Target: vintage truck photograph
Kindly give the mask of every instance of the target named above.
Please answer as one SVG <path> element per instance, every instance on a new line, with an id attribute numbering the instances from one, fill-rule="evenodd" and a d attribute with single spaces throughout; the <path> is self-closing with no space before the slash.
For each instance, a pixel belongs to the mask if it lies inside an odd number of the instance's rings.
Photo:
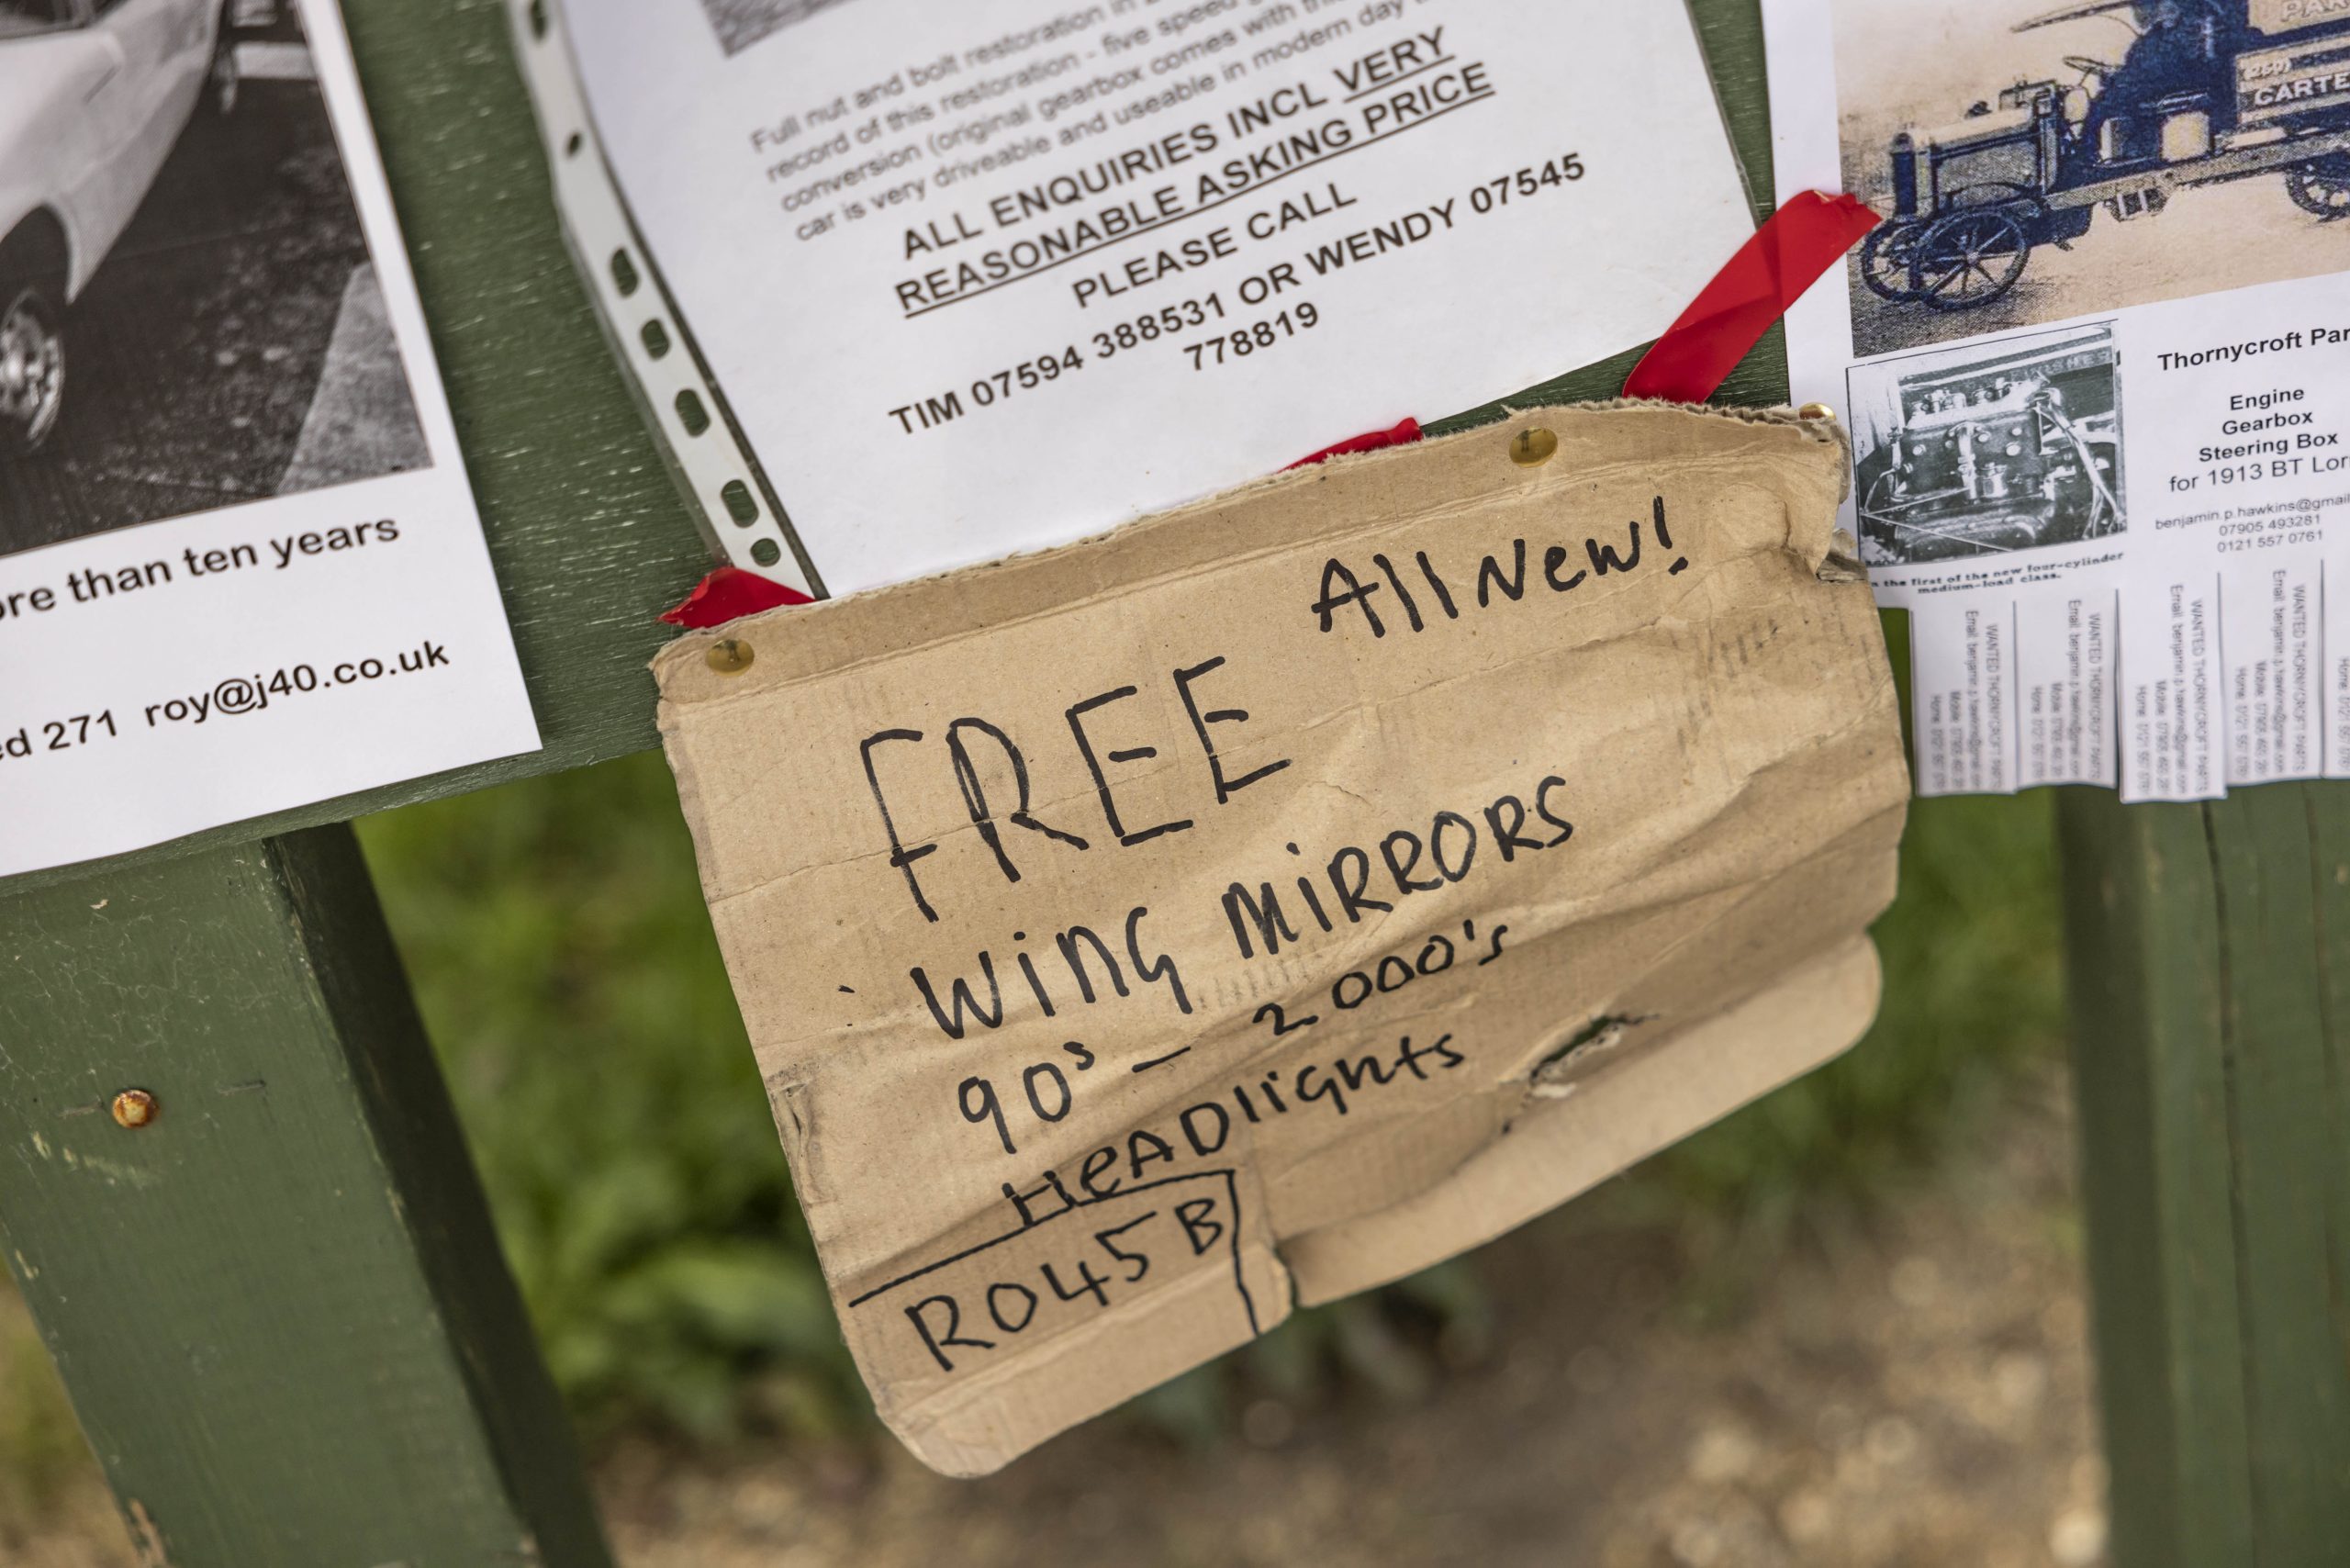
<path id="1" fill-rule="evenodd" d="M 2076 316 L 2093 310 L 2322 273 L 2341 266 L 2350 212 L 2350 14 L 2301 0 L 2086 0 L 2049 11 L 2042 0 L 1994 0 L 1972 6 L 1897 11 L 1846 2 L 1837 8 L 1841 140 L 1847 185 L 1887 218 L 1849 261 L 1855 352 L 1865 354 Z"/>

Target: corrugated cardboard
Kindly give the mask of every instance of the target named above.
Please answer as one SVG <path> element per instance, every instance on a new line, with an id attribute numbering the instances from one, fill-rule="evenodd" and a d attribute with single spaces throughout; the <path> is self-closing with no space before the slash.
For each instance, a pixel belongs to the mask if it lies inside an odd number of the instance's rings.
<path id="1" fill-rule="evenodd" d="M 1907 784 L 1877 613 L 1831 538 L 1843 457 L 1827 423 L 1634 405 L 1535 410 L 1502 426 L 1282 476 L 1069 548 L 682 637 L 657 661 L 664 727 L 716 925 L 848 1339 L 887 1422 L 930 1464 L 972 1474 L 1277 1324 L 1291 1309 L 1401 1276 L 1512 1226 L 1844 1048 L 1873 1016 L 1878 978 L 1864 927 L 1890 899 Z M 1548 461 L 1521 465 L 1529 430 L 1556 434 Z"/>

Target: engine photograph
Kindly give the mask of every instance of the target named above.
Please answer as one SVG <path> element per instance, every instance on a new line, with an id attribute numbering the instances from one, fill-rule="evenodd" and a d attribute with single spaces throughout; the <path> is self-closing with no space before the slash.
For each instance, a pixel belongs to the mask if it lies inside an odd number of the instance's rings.
<path id="1" fill-rule="evenodd" d="M 2035 549 L 2117 535 L 2124 529 L 2121 473 L 2121 420 L 2111 327 L 2101 323 L 1896 357 L 1853 368 L 1849 382 L 1862 557 L 1872 566 L 1924 563 Z"/>

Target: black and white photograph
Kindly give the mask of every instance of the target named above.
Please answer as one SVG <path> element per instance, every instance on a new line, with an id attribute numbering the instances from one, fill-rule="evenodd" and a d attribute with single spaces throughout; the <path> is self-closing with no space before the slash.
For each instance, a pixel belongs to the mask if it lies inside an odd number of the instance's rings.
<path id="1" fill-rule="evenodd" d="M 431 461 L 297 6 L 291 0 L 0 0 L 0 555 L 150 521 L 428 466 Z"/>
<path id="2" fill-rule="evenodd" d="M 731 56 L 779 30 L 794 26 L 816 14 L 849 0 L 701 0 L 723 50 Z"/>
<path id="3" fill-rule="evenodd" d="M 2117 359 L 2110 323 L 2098 323 L 1895 357 L 1853 367 L 1849 376 L 1850 421 L 1855 454 L 1855 497 L 1863 559 L 1870 565 L 1910 565 L 2006 554 L 2119 535 L 2124 529 Z"/>
<path id="4" fill-rule="evenodd" d="M 2336 271 L 2350 263 L 2350 8 L 2294 0 L 1982 0 L 1963 6 L 1925 6 L 1904 0 L 1835 0 L 1834 17 L 1840 142 L 1846 187 L 1887 218 L 1849 262 L 1854 353 L 1863 356 L 2144 303 Z"/>

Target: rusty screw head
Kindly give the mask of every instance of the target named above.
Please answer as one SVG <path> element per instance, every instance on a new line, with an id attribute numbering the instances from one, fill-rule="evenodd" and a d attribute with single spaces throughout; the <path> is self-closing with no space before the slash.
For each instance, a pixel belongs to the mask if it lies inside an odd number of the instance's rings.
<path id="1" fill-rule="evenodd" d="M 706 655 L 706 661 L 710 668 L 722 675 L 738 674 L 751 666 L 755 656 L 753 648 L 748 644 L 733 638 L 727 638 L 712 643 Z"/>
<path id="2" fill-rule="evenodd" d="M 1536 427 L 1521 430 L 1512 439 L 1508 451 L 1513 461 L 1520 466 L 1535 466 L 1546 462 L 1557 452 L 1558 437 L 1552 430 Z"/>
<path id="3" fill-rule="evenodd" d="M 118 1093 L 111 1102 L 111 1114 L 118 1124 L 128 1129 L 138 1129 L 150 1124 L 160 1114 L 160 1105 L 154 1095 L 142 1089 L 128 1089 Z"/>

